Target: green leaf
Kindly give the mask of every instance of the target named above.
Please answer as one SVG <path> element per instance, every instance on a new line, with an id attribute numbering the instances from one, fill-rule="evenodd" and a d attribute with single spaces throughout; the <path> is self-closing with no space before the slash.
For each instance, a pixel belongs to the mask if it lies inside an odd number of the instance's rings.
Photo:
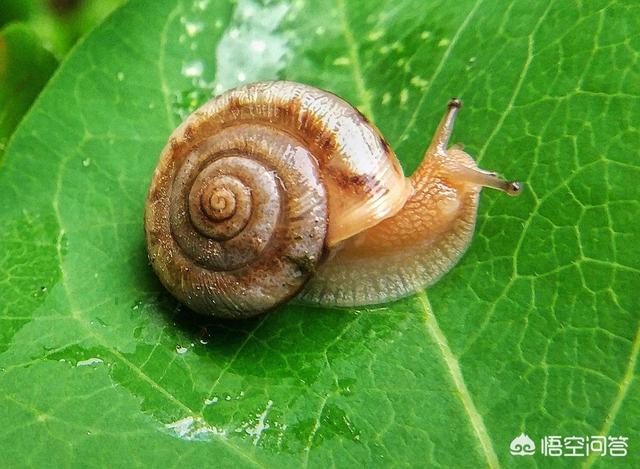
<path id="1" fill-rule="evenodd" d="M 352 0 L 229 3 L 200 0 L 132 1 L 102 24 L 65 62 L 9 144 L 0 178 L 0 395 L 3 461 L 8 466 L 246 466 L 293 467 L 406 466 L 483 467 L 611 464 L 616 458 L 595 456 L 587 458 L 514 457 L 508 452 L 511 440 L 524 431 L 538 443 L 544 435 L 578 436 L 605 435 L 629 437 L 629 454 L 617 462 L 640 466 L 640 364 L 640 312 L 639 185 L 640 7 L 631 1 L 521 2 L 399 0 L 383 4 Z M 373 119 L 396 150 L 408 173 L 415 168 L 450 95 L 465 99 L 455 136 L 486 167 L 526 181 L 526 191 L 516 200 L 494 192 L 483 193 L 475 240 L 460 264 L 427 293 L 375 308 L 324 310 L 291 305 L 256 320 L 232 323 L 202 319 L 186 312 L 160 286 L 146 261 L 142 222 L 146 190 L 161 148 L 180 118 L 215 92 L 245 81 L 282 77 L 327 88 L 356 104 Z"/>
<path id="2" fill-rule="evenodd" d="M 29 108 L 50 77 L 57 66 L 57 61 L 48 51 L 44 49 L 37 38 L 27 26 L 18 23 L 14 23 L 0 30 L 0 156 L 2 155 L 6 142 L 20 120 Z"/>

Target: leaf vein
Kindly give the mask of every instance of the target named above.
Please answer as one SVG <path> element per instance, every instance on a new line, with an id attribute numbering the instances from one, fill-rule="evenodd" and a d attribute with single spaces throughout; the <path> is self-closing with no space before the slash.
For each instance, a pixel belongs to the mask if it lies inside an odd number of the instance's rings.
<path id="1" fill-rule="evenodd" d="M 436 68 L 428 81 L 427 86 L 421 96 L 409 121 L 404 130 L 398 138 L 398 142 L 402 142 L 406 137 L 408 133 L 414 126 L 421 109 L 430 90 L 434 82 L 440 74 L 450 55 L 457 43 L 460 37 L 479 8 L 483 1 L 484 0 L 478 0 L 469 11 L 469 12 L 458 28 L 448 46 Z"/>
<path id="2" fill-rule="evenodd" d="M 638 356 L 640 352 L 640 321 L 631 347 L 627 369 L 621 381 L 618 386 L 618 390 L 604 421 L 601 429 L 598 435 L 607 436 L 614 423 L 635 377 L 634 373 L 637 364 Z M 582 467 L 589 468 L 594 464 L 597 453 L 592 453 Z"/>
<path id="3" fill-rule="evenodd" d="M 438 347 L 459 397 L 468 416 L 476 437 L 478 440 L 489 467 L 494 468 L 499 468 L 500 464 L 485 426 L 483 420 L 474 403 L 463 377 L 458 360 L 454 355 L 449 347 L 447 340 L 439 326 L 433 313 L 427 297 L 424 292 L 419 292 L 417 296 L 423 308 L 425 326 L 427 331 Z"/>
<path id="4" fill-rule="evenodd" d="M 515 102 L 520 93 L 522 86 L 529 71 L 534 55 L 534 37 L 541 26 L 544 22 L 554 2 L 549 2 L 546 9 L 532 30 L 528 38 L 528 42 L 527 57 L 506 108 L 501 114 L 496 125 L 478 153 L 476 160 L 480 164 L 487 148 L 502 128 L 507 117 L 514 107 Z"/>
<path id="5" fill-rule="evenodd" d="M 207 394 L 207 398 L 211 398 L 211 395 L 218 385 L 223 375 L 229 370 L 232 365 L 236 360 L 245 346 L 249 343 L 251 339 L 255 338 L 255 334 L 261 327 L 266 321 L 269 315 L 264 315 L 260 322 L 251 331 L 240 345 L 225 367 L 221 370 L 217 378 L 214 382 Z M 200 410 L 200 414 L 203 414 L 206 404 L 203 404 Z"/>

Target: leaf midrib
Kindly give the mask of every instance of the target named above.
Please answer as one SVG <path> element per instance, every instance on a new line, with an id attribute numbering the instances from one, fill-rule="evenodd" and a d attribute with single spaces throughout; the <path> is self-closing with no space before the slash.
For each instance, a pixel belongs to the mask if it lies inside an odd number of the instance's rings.
<path id="1" fill-rule="evenodd" d="M 437 346 L 455 389 L 462 405 L 469 419 L 473 432 L 481 447 L 484 456 L 489 467 L 494 468 L 499 468 L 500 464 L 482 417 L 475 405 L 472 397 L 467 387 L 457 359 L 450 348 L 446 337 L 440 328 L 433 312 L 429 301 L 425 292 L 421 291 L 416 294 L 422 306 L 423 319 L 426 330 L 433 341 Z"/>

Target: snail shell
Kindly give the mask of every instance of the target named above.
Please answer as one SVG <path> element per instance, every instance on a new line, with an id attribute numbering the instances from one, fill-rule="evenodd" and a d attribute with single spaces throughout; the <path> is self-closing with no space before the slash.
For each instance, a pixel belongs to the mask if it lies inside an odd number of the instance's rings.
<path id="1" fill-rule="evenodd" d="M 256 83 L 237 88 L 212 99 L 187 118 L 171 135 L 153 175 L 145 211 L 145 231 L 149 258 L 161 281 L 172 294 L 195 311 L 223 317 L 249 317 L 271 309 L 299 294 L 302 301 L 339 306 L 374 303 L 407 295 L 429 283 L 450 268 L 464 250 L 472 235 L 478 197 L 481 187 L 497 180 L 494 175 L 477 169 L 472 159 L 463 152 L 432 144 L 424 162 L 412 178 L 405 178 L 398 160 L 375 126 L 347 102 L 328 92 L 298 83 L 280 81 Z M 452 110 L 450 126 L 441 123 L 440 132 L 449 132 L 456 112 Z"/>
<path id="2" fill-rule="evenodd" d="M 172 133 L 153 177 L 146 206 L 145 225 L 150 259 L 163 284 L 179 299 L 194 310 L 228 316 L 255 314 L 270 309 L 295 295 L 314 272 L 329 247 L 397 212 L 405 202 L 409 189 L 399 164 L 376 129 L 367 123 L 358 111 L 334 95 L 305 85 L 287 82 L 254 83 L 226 93 L 202 106 Z"/>

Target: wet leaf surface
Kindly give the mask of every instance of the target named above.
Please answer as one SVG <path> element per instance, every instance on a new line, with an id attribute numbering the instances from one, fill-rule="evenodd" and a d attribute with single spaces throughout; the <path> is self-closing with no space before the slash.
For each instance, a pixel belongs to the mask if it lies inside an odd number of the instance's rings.
<path id="1" fill-rule="evenodd" d="M 10 466 L 194 466 L 414 466 L 475 467 L 550 464 L 542 455 L 518 459 L 509 454 L 509 442 L 523 431 L 536 440 L 546 435 L 623 435 L 631 439 L 626 464 L 638 465 L 640 389 L 637 359 L 640 345 L 638 295 L 640 284 L 638 157 L 640 10 L 633 1 L 568 2 L 429 2 L 405 0 L 384 3 L 341 0 L 314 2 L 225 2 L 162 0 L 154 2 L 132 1 L 101 25 L 65 62 L 10 143 L 0 176 L 0 413 L 3 464 Z M 213 94 L 244 81 L 284 77 L 326 88 L 358 105 L 381 129 L 410 173 L 416 166 L 449 97 L 459 95 L 465 102 L 454 137 L 485 166 L 526 182 L 526 191 L 516 200 L 491 191 L 483 194 L 475 240 L 460 264 L 429 292 L 376 308 L 325 310 L 291 305 L 263 318 L 237 323 L 206 320 L 185 312 L 161 287 L 147 264 L 141 218 L 148 182 L 166 138 L 181 118 Z M 612 458 L 559 458 L 555 464 L 606 464 Z"/>

